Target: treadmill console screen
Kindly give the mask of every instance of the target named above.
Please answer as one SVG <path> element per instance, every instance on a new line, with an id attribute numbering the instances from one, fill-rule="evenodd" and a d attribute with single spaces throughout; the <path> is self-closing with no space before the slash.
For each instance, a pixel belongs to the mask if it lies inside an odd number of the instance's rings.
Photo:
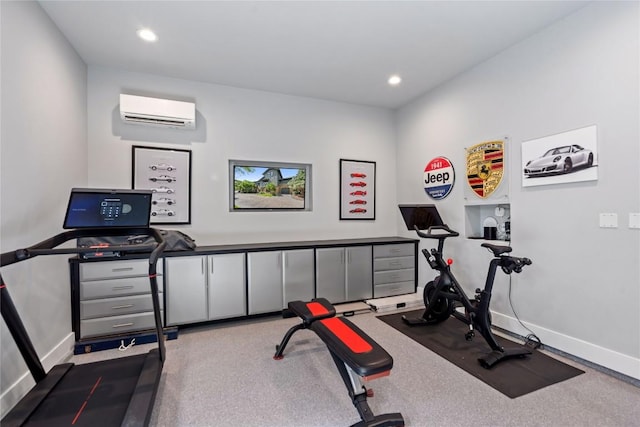
<path id="1" fill-rule="evenodd" d="M 440 226 L 444 224 L 434 204 L 428 204 L 424 205 L 398 205 L 408 230 L 415 230 L 414 225 L 420 230 L 425 230 L 432 226 Z"/>
<path id="2" fill-rule="evenodd" d="M 145 228 L 149 226 L 152 194 L 151 190 L 118 190 L 96 189 L 82 189 L 74 188 L 71 192 L 63 226 L 64 229 L 107 227 L 140 227 Z"/>

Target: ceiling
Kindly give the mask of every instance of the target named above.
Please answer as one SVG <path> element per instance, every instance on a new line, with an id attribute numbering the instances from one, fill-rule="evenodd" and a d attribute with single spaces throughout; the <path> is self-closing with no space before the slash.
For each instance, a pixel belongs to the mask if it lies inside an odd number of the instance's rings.
<path id="1" fill-rule="evenodd" d="M 442 83 L 528 37 L 587 4 L 583 1 L 40 1 L 41 5 L 87 64 L 203 82 L 388 108 L 398 108 Z M 144 42 L 136 36 L 136 30 L 145 26 L 156 32 L 158 39 L 155 43 Z M 394 88 L 387 84 L 388 77 L 395 73 L 402 75 L 403 82 Z"/>

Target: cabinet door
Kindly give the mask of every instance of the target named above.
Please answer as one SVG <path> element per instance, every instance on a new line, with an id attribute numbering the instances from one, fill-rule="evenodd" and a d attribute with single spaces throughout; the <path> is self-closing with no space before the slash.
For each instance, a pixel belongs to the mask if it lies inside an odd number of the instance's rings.
<path id="1" fill-rule="evenodd" d="M 345 252 L 344 248 L 320 248 L 316 250 L 316 295 L 327 299 L 332 303 L 338 303 L 346 301 L 345 282 Z"/>
<path id="2" fill-rule="evenodd" d="M 206 262 L 206 256 L 200 256 L 190 257 L 173 257 L 165 258 L 165 282 L 167 325 L 173 325 L 185 324 L 207 320 Z"/>
<path id="3" fill-rule="evenodd" d="M 252 252 L 247 254 L 248 276 L 248 302 L 249 314 L 265 313 L 278 311 L 282 310 L 283 293 L 282 270 L 282 251 L 265 251 L 263 252 Z"/>
<path id="4" fill-rule="evenodd" d="M 363 300 L 372 298 L 373 290 L 373 286 L 372 271 L 373 267 L 372 262 L 372 246 L 357 246 L 345 248 L 346 252 L 346 300 L 349 301 Z"/>
<path id="5" fill-rule="evenodd" d="M 296 300 L 309 301 L 314 298 L 314 264 L 313 249 L 283 251 L 283 291 L 284 295 L 283 304 L 283 308 L 287 307 L 288 302 Z"/>
<path id="6" fill-rule="evenodd" d="M 245 259 L 245 253 L 232 254 L 212 255 L 208 256 L 208 316 L 209 320 L 242 316 L 246 315 Z"/>

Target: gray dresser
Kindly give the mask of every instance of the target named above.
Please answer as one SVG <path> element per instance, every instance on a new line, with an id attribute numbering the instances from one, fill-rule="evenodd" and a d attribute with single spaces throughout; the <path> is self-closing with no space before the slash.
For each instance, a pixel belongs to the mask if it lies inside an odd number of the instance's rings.
<path id="1" fill-rule="evenodd" d="M 415 292 L 416 282 L 416 245 L 413 243 L 403 243 L 401 244 L 374 245 L 373 250 L 374 267 L 373 265 L 374 276 L 373 297 L 377 298 L 403 294 Z"/>
<path id="2" fill-rule="evenodd" d="M 155 325 L 148 272 L 149 264 L 148 259 L 128 259 L 105 262 L 85 262 L 77 264 L 79 281 L 77 290 L 79 299 L 78 310 L 79 328 L 76 328 L 76 339 L 82 339 L 100 336 L 114 335 L 150 329 L 154 329 Z M 163 307 L 163 260 L 159 259 L 157 264 L 159 295 L 161 310 Z"/>

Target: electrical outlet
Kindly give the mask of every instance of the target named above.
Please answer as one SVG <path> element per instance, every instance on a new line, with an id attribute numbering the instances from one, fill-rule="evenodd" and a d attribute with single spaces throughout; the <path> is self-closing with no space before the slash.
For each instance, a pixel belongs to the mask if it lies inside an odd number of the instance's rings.
<path id="1" fill-rule="evenodd" d="M 618 226 L 618 218 L 616 213 L 601 213 L 600 216 L 600 227 L 603 228 L 617 228 Z"/>
<path id="2" fill-rule="evenodd" d="M 629 213 L 629 228 L 632 229 L 640 229 L 640 213 Z"/>

